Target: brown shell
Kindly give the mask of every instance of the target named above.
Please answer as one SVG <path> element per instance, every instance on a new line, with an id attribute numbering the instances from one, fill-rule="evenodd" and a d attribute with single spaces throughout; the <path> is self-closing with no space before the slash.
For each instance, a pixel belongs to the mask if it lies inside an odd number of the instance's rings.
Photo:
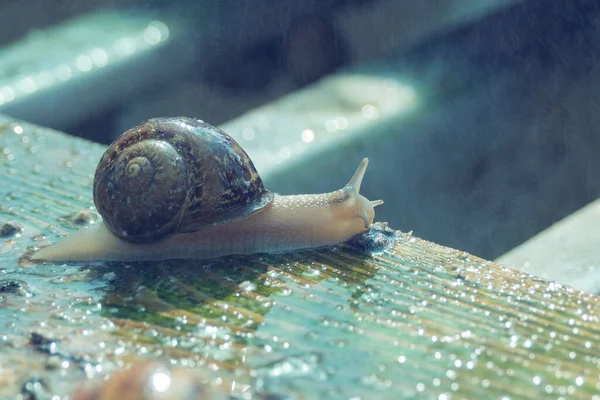
<path id="1" fill-rule="evenodd" d="M 261 209 L 271 202 L 273 196 L 265 188 L 251 160 L 239 144 L 223 131 L 203 121 L 184 117 L 150 119 L 124 133 L 114 141 L 104 154 L 97 167 L 94 182 L 94 202 L 105 223 L 114 234 L 130 242 L 146 243 L 158 240 L 171 233 L 193 231 L 245 217 Z"/>

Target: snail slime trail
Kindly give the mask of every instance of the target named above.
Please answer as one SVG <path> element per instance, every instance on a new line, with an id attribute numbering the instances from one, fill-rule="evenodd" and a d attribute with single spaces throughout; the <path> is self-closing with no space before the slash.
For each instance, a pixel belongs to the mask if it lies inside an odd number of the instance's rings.
<path id="1" fill-rule="evenodd" d="M 111 144 L 102 157 L 96 170 L 93 187 L 94 203 L 104 222 L 84 228 L 69 237 L 34 254 L 31 260 L 50 261 L 137 261 L 179 259 L 206 259 L 236 254 L 273 253 L 320 247 L 341 243 L 369 229 L 375 215 L 374 207 L 383 204 L 382 200 L 370 201 L 360 194 L 360 187 L 369 161 L 364 158 L 350 180 L 341 190 L 323 194 L 277 195 L 266 190 L 250 158 L 237 142 L 220 129 L 197 119 L 178 117 L 151 119 L 125 132 Z"/>

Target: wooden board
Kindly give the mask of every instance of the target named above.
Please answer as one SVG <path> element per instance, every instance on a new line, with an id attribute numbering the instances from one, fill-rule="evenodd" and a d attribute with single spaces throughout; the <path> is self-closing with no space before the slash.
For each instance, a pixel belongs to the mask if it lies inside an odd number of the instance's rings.
<path id="1" fill-rule="evenodd" d="M 278 255 L 261 255 L 204 261 L 173 261 L 157 263 L 113 263 L 90 265 L 34 265 L 26 259 L 37 247 L 54 242 L 87 223 L 99 223 L 90 197 L 93 172 L 104 147 L 49 130 L 8 119 L 0 119 L 0 244 L 0 398 L 10 398 L 35 386 L 48 395 L 65 396 L 86 379 L 101 379 L 138 359 L 154 359 L 200 371 L 215 382 L 230 382 L 223 390 L 260 396 L 286 395 L 292 398 L 532 398 L 591 398 L 600 391 L 598 344 L 600 340 L 600 298 L 404 234 L 396 234 L 390 249 L 379 255 L 368 255 L 346 245 L 322 250 Z"/>

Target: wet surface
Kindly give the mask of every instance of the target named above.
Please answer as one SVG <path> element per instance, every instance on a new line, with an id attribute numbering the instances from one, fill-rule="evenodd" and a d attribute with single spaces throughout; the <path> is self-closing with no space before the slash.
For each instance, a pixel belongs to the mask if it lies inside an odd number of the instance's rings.
<path id="1" fill-rule="evenodd" d="M 281 255 L 224 258 L 207 261 L 171 261 L 156 263 L 116 263 L 40 265 L 29 262 L 26 255 L 79 229 L 76 217 L 81 210 L 92 210 L 91 179 L 103 148 L 26 125 L 0 121 L 0 147 L 9 148 L 12 159 L 0 159 L 0 175 L 4 184 L 0 189 L 0 220 L 10 220 L 23 227 L 21 236 L 3 237 L 0 241 L 0 398 L 11 398 L 17 395 L 64 398 L 82 383 L 99 381 L 140 360 L 156 360 L 168 366 L 199 373 L 208 392 L 231 394 L 235 399 L 362 398 L 398 399 L 399 394 L 406 398 L 594 398 L 599 391 L 600 298 L 502 267 L 468 254 L 427 242 L 382 226 L 350 245 Z M 100 223 L 92 217 L 84 223 Z"/>

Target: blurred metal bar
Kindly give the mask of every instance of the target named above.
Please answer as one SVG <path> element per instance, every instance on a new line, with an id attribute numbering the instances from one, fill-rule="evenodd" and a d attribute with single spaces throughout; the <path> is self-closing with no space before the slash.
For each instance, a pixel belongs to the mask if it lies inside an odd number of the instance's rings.
<path id="1" fill-rule="evenodd" d="M 150 82 L 161 81 L 177 75 L 193 58 L 193 53 L 182 51 L 179 47 L 183 32 L 178 25 L 166 20 L 157 19 L 151 14 L 136 12 L 112 12 L 95 13 L 49 29 L 32 33 L 26 39 L 0 51 L 0 112 L 19 118 L 54 127 L 68 126 L 79 122 L 113 105 L 128 91 L 138 91 Z M 156 68 L 165 65 L 164 60 L 174 57 L 182 63 L 174 63 L 168 68 Z"/>
<path id="2" fill-rule="evenodd" d="M 386 0 L 376 1 L 357 12 L 353 9 L 344 9 L 336 16 L 336 27 L 348 44 L 352 62 L 356 64 L 367 62 L 383 57 L 388 57 L 391 49 L 397 51 L 404 50 L 432 36 L 441 36 L 493 13 L 523 0 L 487 0 L 483 1 L 463 0 L 425 0 L 419 1 Z"/>

